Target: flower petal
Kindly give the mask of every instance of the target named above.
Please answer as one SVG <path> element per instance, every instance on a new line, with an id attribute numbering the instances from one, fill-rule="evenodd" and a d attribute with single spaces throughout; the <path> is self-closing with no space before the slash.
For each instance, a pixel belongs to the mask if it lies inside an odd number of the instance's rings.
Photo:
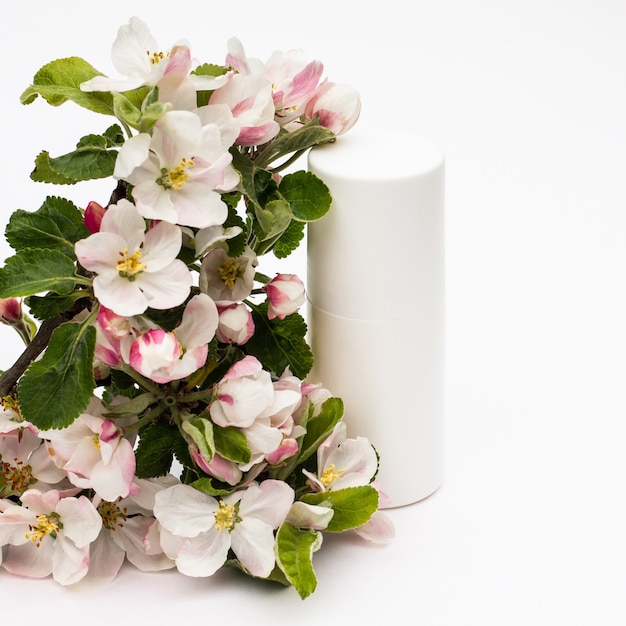
<path id="1" fill-rule="evenodd" d="M 194 537 L 212 527 L 214 522 L 214 512 L 218 507 L 218 503 L 214 498 L 203 493 L 188 485 L 180 484 L 171 487 L 155 494 L 154 514 L 162 526 L 173 534 L 183 537 Z"/>
<path id="2" fill-rule="evenodd" d="M 259 519 L 252 517 L 247 517 L 237 524 L 231 533 L 231 547 L 241 563 L 252 575 L 264 578 L 268 576 L 273 570 L 275 563 L 274 545 L 275 541 L 272 527 Z"/>
<path id="3" fill-rule="evenodd" d="M 212 527 L 209 531 L 202 533 L 196 537 L 187 539 L 182 544 L 176 558 L 176 565 L 179 571 L 187 576 L 201 577 L 210 576 L 223 566 L 227 558 L 231 542 L 231 534 L 227 531 L 219 531 Z"/>

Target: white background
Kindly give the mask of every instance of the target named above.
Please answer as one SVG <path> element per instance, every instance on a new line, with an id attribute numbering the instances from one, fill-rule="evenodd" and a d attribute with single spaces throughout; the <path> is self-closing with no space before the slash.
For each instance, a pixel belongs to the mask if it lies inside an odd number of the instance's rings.
<path id="1" fill-rule="evenodd" d="M 2 222 L 17 208 L 36 210 L 47 193 L 62 195 L 84 205 L 90 198 L 106 202 L 110 189 L 98 185 L 47 189 L 28 180 L 35 155 L 43 148 L 56 155 L 70 150 L 81 133 L 102 132 L 112 120 L 84 112 L 69 102 L 56 110 L 39 100 L 26 108 L 17 102 L 39 66 L 60 56 L 81 56 L 106 73 L 115 75 L 108 53 L 118 27 L 134 14 L 146 20 L 163 49 L 185 37 L 200 60 L 221 63 L 229 36 L 239 36 L 249 55 L 266 59 L 274 49 L 300 48 L 324 62 L 330 79 L 355 85 L 363 96 L 363 127 L 411 128 L 444 147 L 447 165 L 447 346 L 446 478 L 440 490 L 424 502 L 389 512 L 398 532 L 394 544 L 376 548 L 349 537 L 331 537 L 314 557 L 319 583 L 317 592 L 303 603 L 293 590 L 256 583 L 230 571 L 202 581 L 171 572 L 151 576 L 127 568 L 107 591 L 79 596 L 49 582 L 20 580 L 0 571 L 3 617 L 53 621 L 71 624 L 188 622 L 276 624 L 573 625 L 626 623 L 626 516 L 624 512 L 626 464 L 626 305 L 624 300 L 626 256 L 626 4 L 618 0 L 439 1 L 429 2 L 318 0 L 312 3 L 276 1 L 185 2 L 127 1 L 53 3 L 26 1 L 3 6 L 0 34 L 3 49 L 0 129 Z M 6 329 L 1 336 L 0 367 L 10 366 L 18 347 Z"/>

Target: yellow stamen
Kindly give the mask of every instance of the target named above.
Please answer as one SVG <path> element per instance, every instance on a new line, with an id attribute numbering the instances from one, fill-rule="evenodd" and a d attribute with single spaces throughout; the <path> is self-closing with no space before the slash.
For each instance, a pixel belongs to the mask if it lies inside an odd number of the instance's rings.
<path id="1" fill-rule="evenodd" d="M 335 470 L 335 464 L 330 464 L 326 470 L 325 470 L 320 478 L 320 482 L 327 488 L 331 485 L 344 473 L 344 469 Z"/>
<path id="2" fill-rule="evenodd" d="M 180 190 L 186 183 L 189 177 L 188 169 L 192 168 L 196 165 L 192 159 L 182 158 L 179 164 L 175 167 L 169 170 L 163 168 L 161 171 L 162 176 L 157 182 L 165 188 L 168 189 Z"/>
<path id="3" fill-rule="evenodd" d="M 21 420 L 21 416 L 19 404 L 17 397 L 10 395 L 0 398 L 0 403 L 5 410 L 15 412 L 17 417 Z M 18 421 L 17 419 L 13 421 Z"/>
<path id="4" fill-rule="evenodd" d="M 151 52 L 150 50 L 146 50 L 146 54 L 149 58 L 151 64 L 154 65 L 158 64 L 165 58 L 170 55 L 162 52 Z"/>
<path id="5" fill-rule="evenodd" d="M 58 514 L 54 513 L 49 515 L 43 514 L 36 516 L 37 526 L 29 525 L 30 532 L 25 533 L 25 537 L 39 547 L 44 538 L 50 534 L 55 539 L 62 526 Z"/>
<path id="6" fill-rule="evenodd" d="M 238 272 L 240 268 L 240 263 L 236 261 L 231 259 L 227 259 L 218 269 L 219 276 L 229 289 L 234 289 L 236 280 L 238 276 Z"/>
<path id="7" fill-rule="evenodd" d="M 140 250 L 136 250 L 133 254 L 129 256 L 127 248 L 119 253 L 120 257 L 122 257 L 117 263 L 117 268 L 121 277 L 126 278 L 130 280 L 134 280 L 137 274 L 142 272 L 147 268 L 146 264 L 141 262 L 142 253 Z"/>
<path id="8" fill-rule="evenodd" d="M 123 527 L 127 517 L 127 508 L 121 509 L 116 503 L 104 501 L 101 501 L 97 508 L 97 510 L 102 519 L 103 527 L 112 530 Z"/>
<path id="9" fill-rule="evenodd" d="M 214 512 L 215 522 L 215 528 L 220 531 L 232 531 L 235 525 L 240 519 L 237 514 L 236 505 L 227 505 L 223 500 L 219 500 L 219 509 Z"/>
<path id="10" fill-rule="evenodd" d="M 31 485 L 36 481 L 32 473 L 32 467 L 14 457 L 12 466 L 9 462 L 2 462 L 0 465 L 0 498 L 5 498 L 14 495 L 21 495 Z"/>

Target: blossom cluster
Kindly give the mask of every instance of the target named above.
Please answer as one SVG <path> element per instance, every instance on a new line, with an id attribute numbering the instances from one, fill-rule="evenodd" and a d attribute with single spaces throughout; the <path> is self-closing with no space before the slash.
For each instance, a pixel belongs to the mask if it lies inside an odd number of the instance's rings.
<path id="1" fill-rule="evenodd" d="M 331 206 L 329 190 L 314 174 L 288 169 L 304 151 L 350 130 L 360 114 L 360 99 L 354 88 L 324 80 L 322 62 L 307 60 L 301 51 L 275 52 L 266 63 L 248 57 L 238 39 L 230 39 L 224 65 L 197 64 L 186 41 L 161 52 L 145 23 L 134 17 L 118 31 L 111 57 L 120 77 L 109 78 L 74 56 L 44 66 L 21 98 L 28 105 L 40 96 L 54 106 L 68 100 L 97 113 L 115 116 L 117 122 L 100 135 L 83 136 L 74 152 L 54 158 L 44 151 L 37 158 L 32 180 L 65 184 L 110 176 L 116 184 L 108 204 L 92 201 L 84 210 L 59 197 L 48 197 L 38 212 L 15 211 L 6 230 L 7 240 L 17 253 L 0 268 L 0 321 L 16 329 L 27 345 L 20 361 L 0 378 L 0 562 L 7 571 L 28 577 L 51 577 L 64 586 L 87 587 L 111 582 L 125 561 L 147 571 L 175 568 L 188 576 L 208 576 L 227 564 L 251 575 L 293 585 L 303 598 L 316 588 L 310 557 L 321 545 L 322 533 L 351 530 L 372 541 L 387 541 L 394 529 L 379 508 L 386 500 L 375 481 L 379 457 L 365 437 L 347 437 L 342 402 L 320 384 L 306 380 L 313 361 L 300 308 L 305 303 L 305 285 L 297 275 L 285 272 L 269 277 L 258 271 L 263 254 L 286 258 L 300 243 L 306 223 L 322 218 Z"/>

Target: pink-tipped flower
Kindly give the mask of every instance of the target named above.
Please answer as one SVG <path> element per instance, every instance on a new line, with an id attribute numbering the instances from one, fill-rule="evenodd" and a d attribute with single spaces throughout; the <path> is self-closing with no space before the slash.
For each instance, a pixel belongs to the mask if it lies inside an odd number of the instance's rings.
<path id="1" fill-rule="evenodd" d="M 306 58 L 303 52 L 299 50 L 291 50 L 286 52 L 275 51 L 265 64 L 257 59 L 248 59 L 242 44 L 237 38 L 231 38 L 228 42 L 228 54 L 225 62 L 242 74 L 261 74 L 271 83 L 275 112 L 275 119 L 282 127 L 297 119 L 302 115 L 305 106 L 317 87 L 323 71 L 323 64 L 318 61 L 307 62 Z"/>
<path id="2" fill-rule="evenodd" d="M 268 310 L 268 318 L 273 319 L 277 317 L 282 320 L 287 316 L 296 312 L 305 303 L 305 288 L 303 283 L 295 274 L 281 274 L 279 273 L 268 283 L 265 289 L 267 294 Z"/>
<path id="3" fill-rule="evenodd" d="M 215 90 L 210 99 L 210 104 L 227 104 L 236 120 L 240 123 L 241 127 L 236 143 L 237 145 L 248 146 L 261 145 L 273 139 L 279 132 L 280 126 L 274 119 L 275 110 L 271 82 L 262 75 L 255 75 L 234 74 L 226 85 Z"/>
<path id="4" fill-rule="evenodd" d="M 125 438 L 122 430 L 112 421 L 93 414 L 103 412 L 101 402 L 94 398 L 88 409 L 89 413 L 82 413 L 67 429 L 44 431 L 39 435 L 49 441 L 49 449 L 55 463 L 65 471 L 71 483 L 85 489 L 92 489 L 102 498 L 109 501 L 128 496 L 131 490 L 136 465 L 132 444 Z"/>
<path id="5" fill-rule="evenodd" d="M 198 294 L 191 299 L 184 310 L 181 323 L 173 332 L 167 332 L 161 328 L 151 329 L 134 340 L 130 348 L 129 363 L 136 371 L 158 383 L 164 383 L 185 378 L 204 365 L 208 352 L 208 343 L 214 338 L 218 323 L 218 314 L 216 304 L 205 294 Z"/>
<path id="6" fill-rule="evenodd" d="M 360 115 L 361 105 L 359 93 L 351 86 L 324 81 L 307 104 L 304 115 L 306 120 L 310 120 L 318 116 L 320 125 L 332 131 L 338 136 L 348 131 L 356 122 Z"/>
<path id="7" fill-rule="evenodd" d="M 222 379 L 216 386 L 215 398 L 209 409 L 212 420 L 220 426 L 225 427 L 233 426 L 240 428 L 250 427 L 260 417 L 272 407 L 274 400 L 274 390 L 270 373 L 263 369 L 262 365 L 254 356 L 248 355 L 233 365 Z"/>

